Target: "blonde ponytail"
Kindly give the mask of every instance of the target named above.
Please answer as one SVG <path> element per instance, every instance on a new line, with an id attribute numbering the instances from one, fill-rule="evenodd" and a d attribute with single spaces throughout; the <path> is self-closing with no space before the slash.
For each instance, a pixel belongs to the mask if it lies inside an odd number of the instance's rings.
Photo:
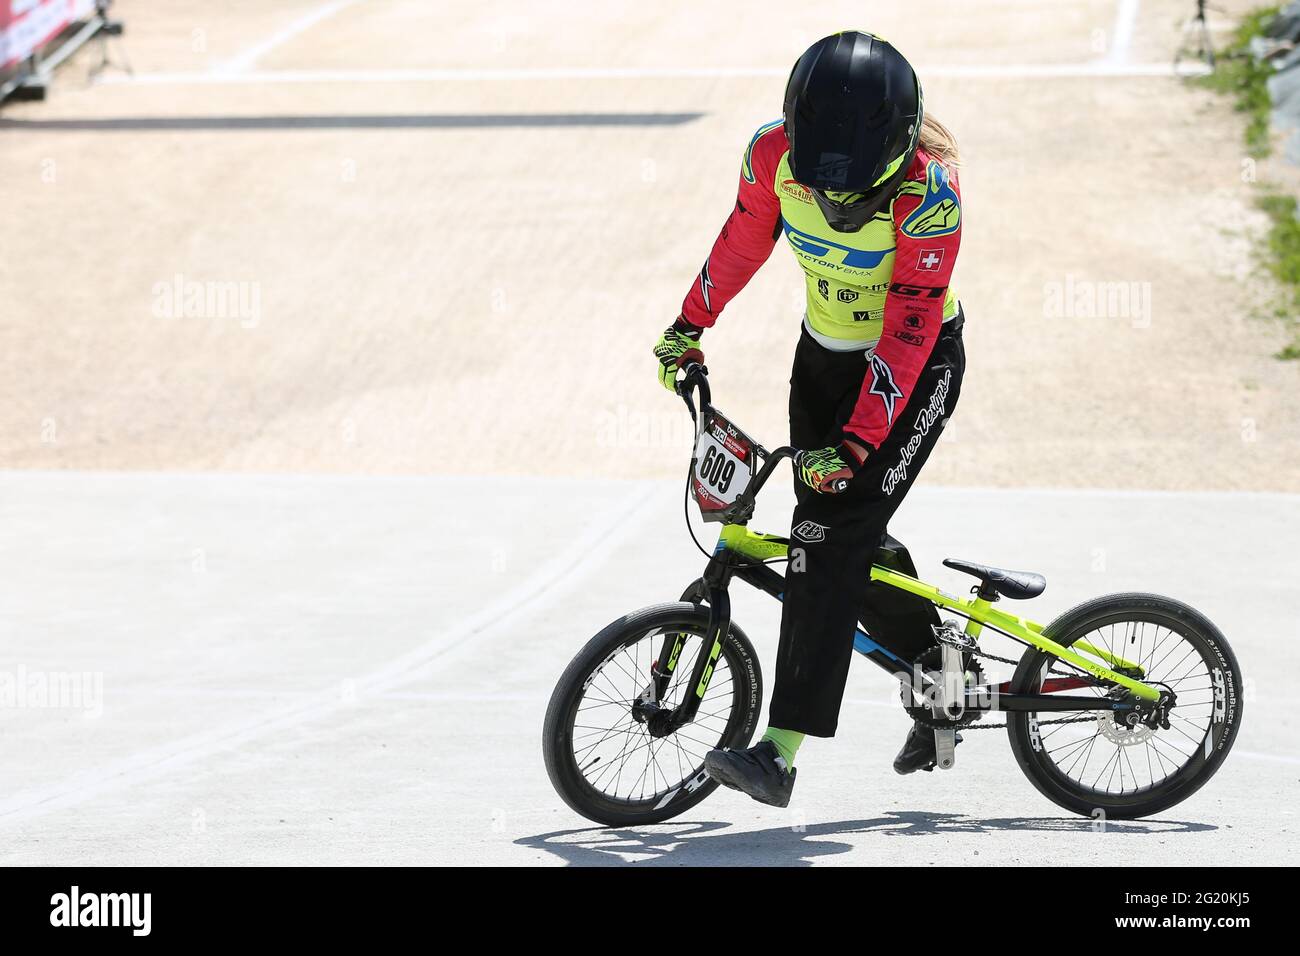
<path id="1" fill-rule="evenodd" d="M 955 168 L 960 165 L 959 151 L 955 137 L 947 127 L 928 113 L 924 114 L 919 139 L 920 148 L 944 165 Z"/>

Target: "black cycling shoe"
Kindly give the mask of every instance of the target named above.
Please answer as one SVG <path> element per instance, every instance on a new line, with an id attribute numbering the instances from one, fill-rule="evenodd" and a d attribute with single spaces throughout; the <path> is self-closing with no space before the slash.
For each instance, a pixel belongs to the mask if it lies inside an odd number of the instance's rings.
<path id="1" fill-rule="evenodd" d="M 909 732 L 902 748 L 893 762 L 893 769 L 902 776 L 919 770 L 932 771 L 936 764 L 936 755 L 933 729 L 917 721 Z M 955 737 L 955 743 L 960 743 L 963 739 L 958 733 Z"/>
<path id="2" fill-rule="evenodd" d="M 784 762 L 772 741 L 761 741 L 757 745 L 746 750 L 712 750 L 705 756 L 704 767 L 710 776 L 724 786 L 743 792 L 759 802 L 778 807 L 788 806 L 797 770 L 787 770 Z"/>

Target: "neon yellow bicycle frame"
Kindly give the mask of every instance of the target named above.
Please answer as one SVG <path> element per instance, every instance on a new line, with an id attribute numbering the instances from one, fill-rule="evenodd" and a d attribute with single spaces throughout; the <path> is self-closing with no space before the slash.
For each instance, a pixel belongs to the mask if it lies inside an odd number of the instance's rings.
<path id="1" fill-rule="evenodd" d="M 939 588 L 902 573 L 876 565 L 871 572 L 872 580 L 909 592 L 967 618 L 966 634 L 976 639 L 985 626 L 1039 649 L 1081 669 L 1094 677 L 1121 686 L 1143 700 L 1155 702 L 1162 696 L 1157 689 L 1130 675 L 1141 676 L 1144 672 L 1140 665 L 1088 642 L 1078 641 L 1070 647 L 1063 646 L 1043 635 L 1043 626 L 1020 616 L 1002 611 L 982 597 L 962 598 L 948 593 Z M 788 558 L 788 543 L 779 537 L 755 532 L 740 524 L 727 524 L 721 530 L 716 550 L 727 550 L 746 558 L 758 561 Z M 1121 673 L 1112 668 L 1119 668 L 1129 673 Z"/>

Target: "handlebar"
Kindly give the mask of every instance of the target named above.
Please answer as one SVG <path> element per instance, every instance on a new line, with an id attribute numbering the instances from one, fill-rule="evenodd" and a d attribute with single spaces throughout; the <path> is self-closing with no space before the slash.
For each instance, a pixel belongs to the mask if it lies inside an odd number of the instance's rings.
<path id="1" fill-rule="evenodd" d="M 686 363 L 683 367 L 684 374 L 681 380 L 677 382 L 675 389 L 678 395 L 682 397 L 690 412 L 693 420 L 697 420 L 696 409 L 692 399 L 692 390 L 698 390 L 700 394 L 700 412 L 705 413 L 711 406 L 711 393 L 707 379 L 707 368 L 702 364 L 693 361 Z"/>
<path id="2" fill-rule="evenodd" d="M 790 446 L 782 446 L 770 451 L 756 445 L 756 454 L 764 461 L 746 489 L 724 512 L 724 520 L 735 523 L 743 523 L 752 515 L 757 495 L 780 461 L 790 459 L 797 463 L 803 452 Z M 711 407 L 711 392 L 707 378 L 707 367 L 697 362 L 688 362 L 683 367 L 684 376 L 676 385 L 676 391 L 683 399 L 690 411 L 693 421 L 700 422 L 693 399 L 694 392 L 699 392 L 699 416 L 706 416 Z"/>
<path id="3" fill-rule="evenodd" d="M 728 519 L 738 521 L 747 520 L 752 513 L 757 495 L 779 462 L 787 458 L 797 462 L 802 452 L 790 446 L 782 446 L 768 453 L 761 449 L 759 453 L 765 455 L 764 462 L 745 491 L 741 493 L 730 507 Z"/>

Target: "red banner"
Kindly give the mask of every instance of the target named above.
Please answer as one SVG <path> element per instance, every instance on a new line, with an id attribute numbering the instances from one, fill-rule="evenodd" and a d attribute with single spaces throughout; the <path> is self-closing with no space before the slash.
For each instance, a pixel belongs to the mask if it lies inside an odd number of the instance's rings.
<path id="1" fill-rule="evenodd" d="M 94 0 L 0 0 L 0 71 L 26 59 L 66 28 L 71 23 L 88 18 L 95 10 Z"/>

